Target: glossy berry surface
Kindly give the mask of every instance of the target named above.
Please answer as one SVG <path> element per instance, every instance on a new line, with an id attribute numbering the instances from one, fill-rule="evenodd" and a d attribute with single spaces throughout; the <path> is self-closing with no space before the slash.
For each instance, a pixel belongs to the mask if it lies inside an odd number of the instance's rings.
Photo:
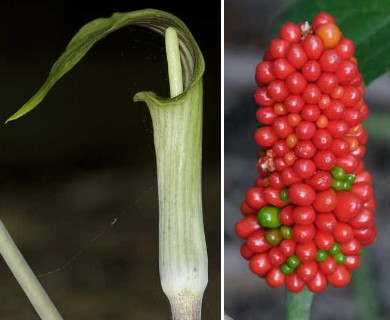
<path id="1" fill-rule="evenodd" d="M 249 263 L 249 269 L 272 287 L 286 286 L 291 292 L 298 293 L 305 287 L 315 293 L 325 290 L 327 286 L 344 287 L 350 282 L 353 270 L 360 266 L 362 248 L 376 240 L 376 232 L 374 211 L 376 207 L 371 174 L 364 169 L 363 157 L 366 151 L 367 133 L 362 123 L 368 114 L 368 108 L 364 100 L 364 90 L 352 40 L 344 37 L 334 18 L 326 12 L 320 12 L 313 20 L 311 26 L 307 23 L 286 23 L 280 29 L 279 38 L 271 41 L 264 60 L 259 62 L 255 71 L 255 81 L 258 87 L 253 97 L 258 106 L 256 116 L 259 126 L 254 132 L 254 139 L 260 149 L 257 164 L 258 176 L 253 187 L 249 189 L 240 207 L 243 218 L 235 224 L 235 233 L 244 241 L 240 249 L 241 254 Z"/>

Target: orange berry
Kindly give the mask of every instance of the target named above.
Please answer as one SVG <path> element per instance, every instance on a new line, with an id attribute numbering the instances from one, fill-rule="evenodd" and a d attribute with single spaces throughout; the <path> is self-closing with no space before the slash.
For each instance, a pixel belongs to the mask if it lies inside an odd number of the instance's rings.
<path id="1" fill-rule="evenodd" d="M 298 141 L 298 139 L 296 135 L 295 134 L 292 134 L 288 135 L 286 139 L 286 143 L 287 147 L 292 148 L 290 149 L 294 148 Z"/>
<path id="2" fill-rule="evenodd" d="M 321 38 L 325 46 L 325 48 L 334 48 L 340 41 L 342 36 L 341 32 L 337 26 L 333 23 L 327 23 L 319 26 L 318 27 L 316 31 L 316 35 Z"/>
<path id="3" fill-rule="evenodd" d="M 283 115 L 287 114 L 287 110 L 286 109 L 282 103 L 276 103 L 274 106 L 274 113 L 277 115 Z"/>
<path id="4" fill-rule="evenodd" d="M 323 129 L 327 127 L 328 124 L 328 120 L 326 116 L 324 115 L 320 115 L 318 119 L 316 121 L 316 125 L 319 129 Z"/>

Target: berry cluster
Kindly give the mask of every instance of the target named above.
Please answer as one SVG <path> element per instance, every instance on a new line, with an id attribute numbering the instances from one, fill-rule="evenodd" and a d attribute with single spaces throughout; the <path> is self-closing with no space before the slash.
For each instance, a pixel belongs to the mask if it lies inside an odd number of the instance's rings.
<path id="1" fill-rule="evenodd" d="M 244 218 L 237 223 L 235 229 L 237 235 L 245 240 L 241 248 L 241 255 L 249 261 L 249 267 L 252 272 L 261 277 L 272 287 L 286 286 L 291 292 L 300 292 L 305 285 L 312 291 L 318 293 L 325 289 L 328 283 L 336 287 L 346 286 L 351 278 L 351 271 L 359 266 L 362 247 L 370 244 L 376 239 L 376 229 L 374 225 L 374 211 L 376 206 L 371 185 L 371 174 L 365 170 L 362 158 L 365 153 L 366 132 L 362 124 L 368 113 L 368 108 L 363 99 L 364 91 L 354 52 L 353 41 L 343 37 L 332 16 L 322 11 L 314 18 L 311 26 L 307 23 L 287 23 L 281 27 L 278 39 L 271 42 L 262 62 L 257 65 L 255 78 L 259 88 L 253 97 L 259 106 L 256 116 L 260 124 L 255 133 L 255 141 L 262 149 L 259 154 L 258 167 L 259 176 L 254 186 L 248 190 L 241 207 Z"/>

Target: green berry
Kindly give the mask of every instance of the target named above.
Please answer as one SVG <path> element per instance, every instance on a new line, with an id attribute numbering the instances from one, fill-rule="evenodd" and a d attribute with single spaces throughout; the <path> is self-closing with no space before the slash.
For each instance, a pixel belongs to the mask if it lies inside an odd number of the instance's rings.
<path id="1" fill-rule="evenodd" d="M 288 189 L 286 188 L 284 189 L 282 189 L 280 193 L 280 199 L 285 202 L 287 203 L 291 202 L 290 201 L 287 194 L 288 193 Z"/>
<path id="2" fill-rule="evenodd" d="M 349 191 L 351 188 L 351 182 L 347 180 L 343 181 L 342 182 L 342 190 Z"/>
<path id="3" fill-rule="evenodd" d="M 293 237 L 292 227 L 290 226 L 284 225 L 280 227 L 280 234 L 282 238 L 287 239 L 292 239 Z"/>
<path id="4" fill-rule="evenodd" d="M 258 221 L 261 226 L 265 228 L 277 228 L 281 226 L 280 220 L 279 219 L 279 215 L 280 209 L 276 207 L 272 206 L 266 206 L 268 207 L 263 207 L 258 213 Z"/>
<path id="5" fill-rule="evenodd" d="M 272 246 L 275 246 L 279 244 L 282 240 L 282 238 L 280 234 L 279 229 L 270 229 L 265 232 L 265 238 L 266 242 Z"/>
<path id="6" fill-rule="evenodd" d="M 335 261 L 339 264 L 344 264 L 346 261 L 346 256 L 342 253 L 340 252 L 334 255 L 334 257 Z"/>
<path id="7" fill-rule="evenodd" d="M 331 185 L 334 190 L 339 191 L 343 190 L 343 185 L 344 181 L 336 179 L 333 179 Z"/>
<path id="8" fill-rule="evenodd" d="M 295 269 L 291 267 L 287 264 L 283 264 L 280 269 L 283 274 L 287 275 L 291 274 L 294 270 Z"/>
<path id="9" fill-rule="evenodd" d="M 332 248 L 328 250 L 328 253 L 333 256 L 334 256 L 339 253 L 341 252 L 340 244 L 336 242 L 335 242 Z"/>
<path id="10" fill-rule="evenodd" d="M 346 174 L 346 179 L 344 180 L 351 182 L 349 183 L 353 183 L 355 179 L 355 174 L 348 174 L 347 176 Z"/>
<path id="11" fill-rule="evenodd" d="M 294 269 L 300 265 L 300 259 L 295 255 L 293 255 L 289 257 L 286 262 L 288 266 L 289 266 Z"/>
<path id="12" fill-rule="evenodd" d="M 341 167 L 339 166 L 335 166 L 331 169 L 331 173 L 334 178 L 340 180 L 344 180 L 346 176 L 345 175 L 345 170 Z"/>
<path id="13" fill-rule="evenodd" d="M 316 261 L 318 262 L 322 262 L 326 260 L 328 256 L 327 252 L 324 250 L 321 249 L 317 251 L 316 257 Z"/>

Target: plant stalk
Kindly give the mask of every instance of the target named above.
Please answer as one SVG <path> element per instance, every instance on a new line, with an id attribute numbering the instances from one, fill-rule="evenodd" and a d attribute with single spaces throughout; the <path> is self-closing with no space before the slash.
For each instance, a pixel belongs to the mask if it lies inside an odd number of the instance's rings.
<path id="1" fill-rule="evenodd" d="M 134 97 L 136 101 L 145 101 L 150 109 L 153 124 L 155 149 L 156 153 L 159 202 L 159 264 L 161 282 L 163 290 L 169 299 L 174 320 L 200 320 L 203 293 L 206 287 L 208 279 L 208 267 L 206 246 L 204 233 L 201 192 L 202 112 L 202 81 L 200 78 L 196 83 L 189 87 L 186 92 L 173 99 L 162 100 L 153 95 L 141 92 Z M 168 64 L 169 68 L 181 63 Z M 176 55 L 173 59 L 179 59 L 181 55 Z M 168 75 L 178 72 L 170 70 Z M 176 32 L 170 34 L 176 36 Z"/>
<path id="2" fill-rule="evenodd" d="M 0 221 L 0 252 L 12 272 L 25 293 L 38 314 L 42 320 L 63 320 L 63 319 L 49 297 L 36 277 L 19 250 L 1 220 Z"/>
<path id="3" fill-rule="evenodd" d="M 289 291 L 287 291 L 287 299 L 286 303 L 287 305 L 286 320 L 310 320 L 310 314 L 313 297 L 314 294 L 305 287 L 301 292 L 297 293 L 292 293 Z"/>

